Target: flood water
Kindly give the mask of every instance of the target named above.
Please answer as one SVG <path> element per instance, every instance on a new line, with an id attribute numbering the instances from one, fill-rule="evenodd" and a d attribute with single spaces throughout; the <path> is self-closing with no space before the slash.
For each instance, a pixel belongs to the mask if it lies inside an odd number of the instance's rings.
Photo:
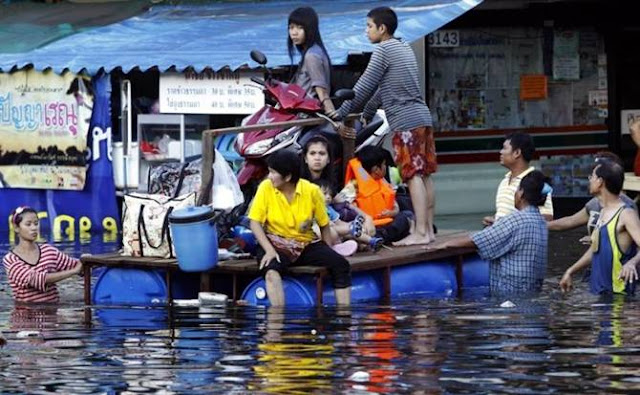
<path id="1" fill-rule="evenodd" d="M 557 290 L 557 283 L 566 266 L 584 250 L 576 243 L 583 230 L 551 235 L 549 270 L 543 293 L 536 299 L 511 299 L 516 307 L 501 308 L 502 299 L 480 299 L 422 300 L 395 302 L 387 306 L 355 306 L 346 312 L 333 309 L 291 309 L 280 311 L 230 305 L 216 308 L 137 309 L 133 308 L 83 308 L 81 279 L 68 280 L 61 287 L 62 303 L 56 307 L 21 307 L 13 305 L 4 273 L 0 275 L 0 327 L 8 343 L 0 349 L 0 393 L 250 393 L 419 393 L 626 393 L 640 390 L 640 314 L 637 300 L 603 299 L 589 295 L 586 284 L 577 281 L 577 289 L 566 298 Z M 115 245 L 98 243 L 67 245 L 68 251 L 90 251 L 114 249 Z"/>

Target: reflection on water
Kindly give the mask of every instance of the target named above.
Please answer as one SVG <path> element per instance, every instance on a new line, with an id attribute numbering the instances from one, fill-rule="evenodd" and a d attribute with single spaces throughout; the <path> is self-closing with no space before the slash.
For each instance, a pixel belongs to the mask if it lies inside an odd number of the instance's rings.
<path id="1" fill-rule="evenodd" d="M 63 304 L 56 306 L 13 306 L 4 274 L 0 274 L 0 328 L 9 342 L 0 349 L 0 378 L 3 392 L 26 393 L 251 393 L 305 394 L 312 393 L 525 393 L 618 393 L 640 391 L 640 310 L 636 300 L 591 297 L 584 282 L 570 296 L 562 296 L 555 287 L 564 267 L 553 266 L 542 295 L 536 299 L 513 299 L 515 308 L 499 308 L 504 300 L 488 299 L 430 300 L 405 301 L 391 306 L 357 306 L 346 312 L 332 309 L 278 310 L 233 306 L 210 308 L 142 308 L 94 307 L 87 311 L 82 304 L 81 279 L 66 282 L 61 289 Z M 77 253 L 99 247 L 77 244 L 66 246 Z"/>
<path id="2" fill-rule="evenodd" d="M 364 392 L 376 393 L 503 392 L 532 393 L 546 392 L 551 388 L 568 392 L 595 393 L 640 390 L 637 373 L 640 362 L 639 334 L 640 311 L 635 303 L 621 300 L 583 302 L 577 298 L 542 298 L 530 301 L 516 301 L 516 308 L 501 309 L 497 300 L 467 301 L 423 301 L 391 307 L 358 307 L 347 313 L 330 310 L 289 310 L 277 312 L 245 307 L 232 307 L 212 309 L 185 308 L 168 311 L 164 309 L 118 309 L 94 308 L 91 323 L 83 324 L 84 308 L 80 306 L 25 308 L 18 306 L 4 310 L 0 316 L 0 324 L 9 342 L 0 351 L 3 391 L 83 393 L 111 391 L 208 393 L 212 392 L 305 393 Z M 36 336 L 23 335 L 28 331 L 38 331 Z"/>

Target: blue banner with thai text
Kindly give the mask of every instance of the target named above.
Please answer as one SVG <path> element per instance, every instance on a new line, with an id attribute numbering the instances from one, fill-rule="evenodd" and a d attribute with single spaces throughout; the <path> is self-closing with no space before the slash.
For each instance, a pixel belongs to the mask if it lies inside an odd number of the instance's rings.
<path id="1" fill-rule="evenodd" d="M 87 159 L 88 167 L 85 186 L 81 191 L 68 190 L 0 188 L 0 234 L 8 234 L 10 243 L 14 242 L 14 234 L 11 221 L 11 214 L 16 207 L 27 205 L 39 212 L 41 235 L 49 235 L 49 239 L 56 241 L 73 241 L 77 239 L 90 238 L 91 234 L 103 234 L 102 241 L 107 242 L 117 241 L 119 225 L 119 217 L 115 192 L 111 153 L 111 121 L 110 106 L 111 84 L 109 74 L 103 74 L 92 79 L 94 100 L 87 139 Z"/>

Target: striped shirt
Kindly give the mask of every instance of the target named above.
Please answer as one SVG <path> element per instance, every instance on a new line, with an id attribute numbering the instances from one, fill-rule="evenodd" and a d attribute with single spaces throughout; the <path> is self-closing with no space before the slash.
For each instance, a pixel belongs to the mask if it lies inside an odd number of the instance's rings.
<path id="1" fill-rule="evenodd" d="M 422 97 L 419 84 L 417 60 L 409 44 L 396 38 L 382 41 L 374 51 L 366 69 L 354 87 L 355 96 L 353 100 L 344 102 L 338 110 L 339 114 L 343 117 L 350 113 L 360 111 L 364 108 L 364 119 L 371 119 L 377 108 L 382 107 L 389 123 L 392 131 L 407 131 L 420 127 L 432 127 L 432 120 L 430 111 Z"/>
<path id="2" fill-rule="evenodd" d="M 499 185 L 496 195 L 496 212 L 494 217 L 496 221 L 501 218 L 506 216 L 516 211 L 515 202 L 515 193 L 519 186 L 521 181 L 524 177 L 535 169 L 533 165 L 519 175 L 514 177 L 511 176 L 511 172 L 507 173 Z M 541 214 L 553 216 L 553 206 L 551 193 L 548 193 L 544 206 L 539 208 Z"/>
<path id="3" fill-rule="evenodd" d="M 68 270 L 74 268 L 78 264 L 78 260 L 70 257 L 52 246 L 47 244 L 38 245 L 40 251 L 40 255 L 37 263 L 33 265 L 28 263 L 12 251 L 8 252 L 5 256 L 3 260 L 4 267 L 7 274 L 8 280 L 13 292 L 14 300 L 18 302 L 57 302 L 59 298 L 58 292 L 56 284 L 46 284 L 46 277 L 48 273 L 53 273 Z"/>

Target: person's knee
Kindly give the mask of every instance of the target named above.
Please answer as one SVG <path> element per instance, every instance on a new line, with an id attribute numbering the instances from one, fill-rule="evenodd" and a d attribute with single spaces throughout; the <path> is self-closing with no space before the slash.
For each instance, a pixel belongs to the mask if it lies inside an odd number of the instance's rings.
<path id="1" fill-rule="evenodd" d="M 267 270 L 265 274 L 265 280 L 266 282 L 273 283 L 281 280 L 281 276 L 279 272 L 275 270 Z"/>

